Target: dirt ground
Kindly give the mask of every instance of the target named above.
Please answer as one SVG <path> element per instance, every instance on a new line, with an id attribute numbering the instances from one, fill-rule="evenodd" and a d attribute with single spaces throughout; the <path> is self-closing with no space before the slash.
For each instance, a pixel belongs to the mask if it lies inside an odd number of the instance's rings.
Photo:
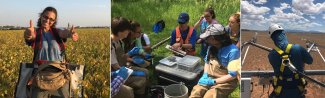
<path id="1" fill-rule="evenodd" d="M 273 70 L 271 65 L 269 64 L 267 56 L 268 52 L 264 50 L 257 48 L 253 46 L 250 46 L 246 59 L 243 64 L 242 67 L 242 71 L 247 70 L 245 71 L 252 70 L 257 70 L 261 71 L 266 70 Z M 289 43 L 295 44 L 299 44 L 304 47 L 306 48 L 305 42 L 306 41 L 302 39 L 308 39 L 314 41 L 319 44 L 325 46 L 325 34 L 317 34 L 297 33 L 287 33 L 288 39 L 289 39 Z M 267 98 L 268 96 L 273 90 L 271 85 L 264 85 L 264 91 L 263 89 L 263 85 L 260 85 L 258 81 L 259 81 L 259 77 L 253 77 L 252 79 L 253 83 L 253 87 L 252 98 Z M 307 88 L 307 92 L 306 97 L 309 98 L 325 98 L 325 88 L 322 88 L 314 83 L 308 82 Z M 306 64 L 305 67 L 306 70 L 325 70 L 325 64 L 318 53 L 316 52 L 311 52 L 311 54 L 313 58 L 313 64 L 309 65 Z M 271 48 L 275 47 L 273 42 L 268 35 L 267 32 L 258 32 L 257 39 L 257 43 Z M 251 39 L 255 34 L 255 32 L 251 31 L 242 31 L 241 37 L 241 41 L 242 43 L 247 41 Z M 325 83 L 325 75 L 321 76 L 320 75 L 316 76 L 311 77 L 323 83 Z M 248 47 L 244 47 L 241 52 L 242 52 L 242 59 L 243 57 L 245 52 L 247 48 Z M 321 53 L 325 56 L 325 49 L 323 48 L 319 48 Z M 269 89 L 269 94 L 267 94 L 267 93 Z"/>

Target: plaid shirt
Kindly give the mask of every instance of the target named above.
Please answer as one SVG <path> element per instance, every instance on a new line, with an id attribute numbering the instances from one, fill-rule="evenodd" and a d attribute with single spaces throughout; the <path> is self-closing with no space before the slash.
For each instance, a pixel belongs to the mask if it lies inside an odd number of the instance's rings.
<path id="1" fill-rule="evenodd" d="M 119 92 L 120 88 L 124 83 L 123 84 L 124 79 L 121 77 L 120 76 L 116 76 L 111 82 L 111 96 L 113 97 L 114 96 Z"/>

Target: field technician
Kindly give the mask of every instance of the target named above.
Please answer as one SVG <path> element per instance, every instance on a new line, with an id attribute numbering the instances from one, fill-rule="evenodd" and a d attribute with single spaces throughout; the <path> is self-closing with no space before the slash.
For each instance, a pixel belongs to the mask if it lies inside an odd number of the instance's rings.
<path id="1" fill-rule="evenodd" d="M 124 48 L 124 44 L 122 40 L 126 38 L 130 31 L 130 23 L 126 18 L 120 17 L 115 17 L 112 19 L 112 23 L 111 46 L 111 59 L 110 57 L 111 65 L 111 70 L 115 72 L 118 70 L 120 71 L 125 69 L 123 67 L 127 67 L 133 70 L 132 74 L 128 78 L 121 73 L 122 74 L 115 73 L 117 74 L 112 74 L 112 77 L 116 77 L 120 75 L 125 81 L 124 85 L 122 86 L 124 89 L 121 88 L 119 92 L 114 96 L 111 97 L 115 98 L 129 98 L 133 96 L 136 98 L 144 98 L 146 94 L 145 93 L 147 80 L 146 76 L 148 76 L 144 73 L 148 73 L 147 69 L 138 67 L 128 66 L 127 65 L 127 58 L 130 56 L 139 55 L 140 53 L 140 48 L 136 47 L 135 47 L 126 53 L 125 54 Z M 111 85 L 112 90 L 113 89 L 119 89 L 119 88 L 121 84 L 118 86 Z M 125 92 L 132 93 L 132 89 L 134 94 L 135 95 L 129 95 L 123 92 Z"/>
<path id="2" fill-rule="evenodd" d="M 285 65 L 291 64 L 298 70 L 296 71 L 304 72 L 304 65 L 305 63 L 310 64 L 312 64 L 313 60 L 313 59 L 309 53 L 301 46 L 297 44 L 290 44 L 288 43 L 288 39 L 284 31 L 283 27 L 277 24 L 274 24 L 269 27 L 269 34 L 275 45 L 275 48 L 270 52 L 268 56 L 270 64 L 272 65 L 274 72 L 273 80 L 272 82 L 274 89 L 270 96 L 270 98 L 305 98 L 305 92 L 306 82 L 304 78 L 300 75 L 291 71 L 289 67 Z M 285 62 L 290 61 L 287 63 Z"/>
<path id="3" fill-rule="evenodd" d="M 233 92 L 238 85 L 238 81 L 236 77 L 237 75 L 238 70 L 234 70 L 234 66 L 240 66 L 239 57 L 240 57 L 240 53 L 239 49 L 235 45 L 231 43 L 231 39 L 229 37 L 225 32 L 225 28 L 221 25 L 219 24 L 211 24 L 213 25 L 209 25 L 207 29 L 204 33 L 200 35 L 200 38 L 204 40 L 208 43 L 207 54 L 204 58 L 205 63 L 204 68 L 204 72 L 202 76 L 199 80 L 197 85 L 194 86 L 190 96 L 189 98 L 228 98 L 228 97 L 232 91 Z M 236 65 L 231 65 L 231 64 L 235 64 Z"/>
<path id="4" fill-rule="evenodd" d="M 33 63 L 38 65 L 38 68 L 35 68 L 31 80 L 30 78 L 27 85 L 31 86 L 31 96 L 28 97 L 37 98 L 44 98 L 49 96 L 54 97 L 62 97 L 67 98 L 69 95 L 69 79 L 67 75 L 67 68 L 61 64 L 65 63 L 65 55 L 65 47 L 66 49 L 65 43 L 68 38 L 72 38 L 73 42 L 78 40 L 78 36 L 73 27 L 70 30 L 66 29 L 63 30 L 56 28 L 58 14 L 56 9 L 52 7 L 46 7 L 40 14 L 37 23 L 37 28 L 34 28 L 32 20 L 30 20 L 30 27 L 25 30 L 24 34 L 24 38 L 27 45 L 32 46 L 34 52 Z"/>
<path id="5" fill-rule="evenodd" d="M 195 51 L 196 38 L 197 38 L 196 34 L 196 30 L 192 27 L 188 25 L 189 21 L 189 16 L 188 14 L 183 12 L 179 14 L 178 21 L 179 25 L 172 31 L 170 45 L 176 50 L 181 50 L 185 51 L 187 55 L 192 55 L 194 56 L 196 52 Z"/>

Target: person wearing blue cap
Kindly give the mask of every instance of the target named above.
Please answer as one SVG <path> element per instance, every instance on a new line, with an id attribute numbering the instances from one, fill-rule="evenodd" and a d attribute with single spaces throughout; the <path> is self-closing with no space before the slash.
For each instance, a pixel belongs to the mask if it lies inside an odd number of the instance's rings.
<path id="1" fill-rule="evenodd" d="M 195 55 L 195 45 L 197 36 L 196 34 L 196 30 L 192 27 L 188 25 L 189 19 L 189 15 L 186 13 L 180 13 L 178 19 L 178 21 L 179 25 L 173 31 L 171 35 L 171 40 L 170 45 L 171 45 L 173 49 L 180 50 L 181 50 L 185 51 L 187 55 Z"/>
<path id="2" fill-rule="evenodd" d="M 269 53 L 268 57 L 269 61 L 273 68 L 274 72 L 273 80 L 272 84 L 274 89 L 269 98 L 305 98 L 305 92 L 306 92 L 305 88 L 307 84 L 304 78 L 300 75 L 290 70 L 288 66 L 288 64 L 294 66 L 297 71 L 304 72 L 304 64 L 312 64 L 313 60 L 313 59 L 306 49 L 305 49 L 301 46 L 297 44 L 290 44 L 288 43 L 288 39 L 284 31 L 283 27 L 277 24 L 274 24 L 269 27 L 269 34 L 274 43 L 276 47 Z"/>

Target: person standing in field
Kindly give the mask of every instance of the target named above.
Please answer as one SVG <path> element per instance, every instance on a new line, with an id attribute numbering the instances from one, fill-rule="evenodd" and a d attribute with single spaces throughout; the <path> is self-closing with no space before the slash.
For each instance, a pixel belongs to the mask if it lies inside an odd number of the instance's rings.
<path id="1" fill-rule="evenodd" d="M 57 23 L 58 15 L 57 11 L 55 8 L 51 7 L 47 7 L 41 12 L 37 22 L 37 28 L 34 28 L 32 20 L 30 20 L 30 27 L 25 30 L 24 34 L 24 38 L 26 42 L 27 45 L 32 46 L 34 50 L 33 63 L 38 64 L 40 68 L 42 64 L 42 63 L 49 62 L 65 62 L 64 56 L 65 50 L 65 44 L 64 44 L 67 40 L 67 38 L 72 38 L 73 42 L 78 40 L 78 35 L 75 31 L 74 27 L 73 27 L 69 30 L 66 29 L 62 30 L 55 27 Z M 46 98 L 49 96 L 55 97 L 66 98 L 69 96 L 69 82 L 67 81 L 57 89 L 52 91 L 45 90 L 40 86 L 36 84 L 39 84 L 34 82 L 38 80 L 39 79 L 34 79 L 32 78 L 29 83 L 32 87 L 31 97 L 34 98 Z M 58 69 L 51 67 L 49 67 L 45 69 L 48 70 L 56 70 Z M 58 83 L 52 83 L 53 85 Z M 58 81 L 61 82 L 65 82 L 63 81 Z"/>
<path id="2" fill-rule="evenodd" d="M 192 27 L 188 25 L 190 16 L 186 13 L 180 13 L 178 19 L 178 21 L 179 25 L 172 31 L 170 45 L 171 45 L 173 49 L 177 50 L 181 50 L 185 51 L 187 55 L 195 55 L 195 45 L 197 36 L 196 35 L 196 30 Z"/>
<path id="3" fill-rule="evenodd" d="M 308 64 L 312 64 L 313 60 L 313 59 L 306 49 L 301 46 L 297 44 L 289 44 L 288 39 L 285 32 L 283 27 L 277 24 L 274 24 L 269 27 L 269 35 L 270 37 L 273 41 L 275 45 L 275 48 L 269 53 L 268 57 L 269 61 L 272 66 L 274 71 L 273 82 L 272 82 L 274 90 L 273 91 L 270 95 L 270 98 L 305 98 L 305 94 L 306 92 L 305 88 L 307 84 L 306 81 L 303 76 L 300 75 L 295 72 L 291 71 L 287 64 L 290 64 L 294 66 L 296 70 L 300 72 L 304 72 L 304 67 L 305 63 Z"/>
<path id="4" fill-rule="evenodd" d="M 212 10 L 214 9 L 210 7 L 206 9 L 205 9 L 202 16 L 201 16 L 199 21 L 194 25 L 194 28 L 197 30 L 198 27 L 200 27 L 200 34 L 203 34 L 208 26 L 212 24 L 219 24 L 217 20 L 216 19 L 216 15 L 214 10 Z M 201 39 L 199 38 L 197 41 L 197 43 L 201 43 L 201 50 L 200 54 L 203 58 L 206 54 L 207 44 Z"/>
<path id="5" fill-rule="evenodd" d="M 240 12 L 238 12 L 230 16 L 229 20 L 228 21 L 228 27 L 227 25 L 225 29 L 226 31 L 226 32 L 229 36 L 232 41 L 232 43 L 236 45 L 238 47 L 240 47 Z"/>
<path id="6" fill-rule="evenodd" d="M 239 62 L 240 52 L 238 48 L 233 44 L 232 44 L 230 39 L 225 32 L 223 26 L 219 24 L 213 24 L 208 26 L 206 32 L 200 35 L 200 38 L 206 41 L 209 46 L 208 46 L 206 55 L 204 58 L 205 63 L 204 68 L 204 72 L 202 76 L 199 80 L 197 85 L 194 86 L 190 96 L 189 98 L 228 98 L 228 97 L 235 89 L 238 85 L 238 81 L 236 77 L 239 71 L 238 66 L 239 66 Z"/>

